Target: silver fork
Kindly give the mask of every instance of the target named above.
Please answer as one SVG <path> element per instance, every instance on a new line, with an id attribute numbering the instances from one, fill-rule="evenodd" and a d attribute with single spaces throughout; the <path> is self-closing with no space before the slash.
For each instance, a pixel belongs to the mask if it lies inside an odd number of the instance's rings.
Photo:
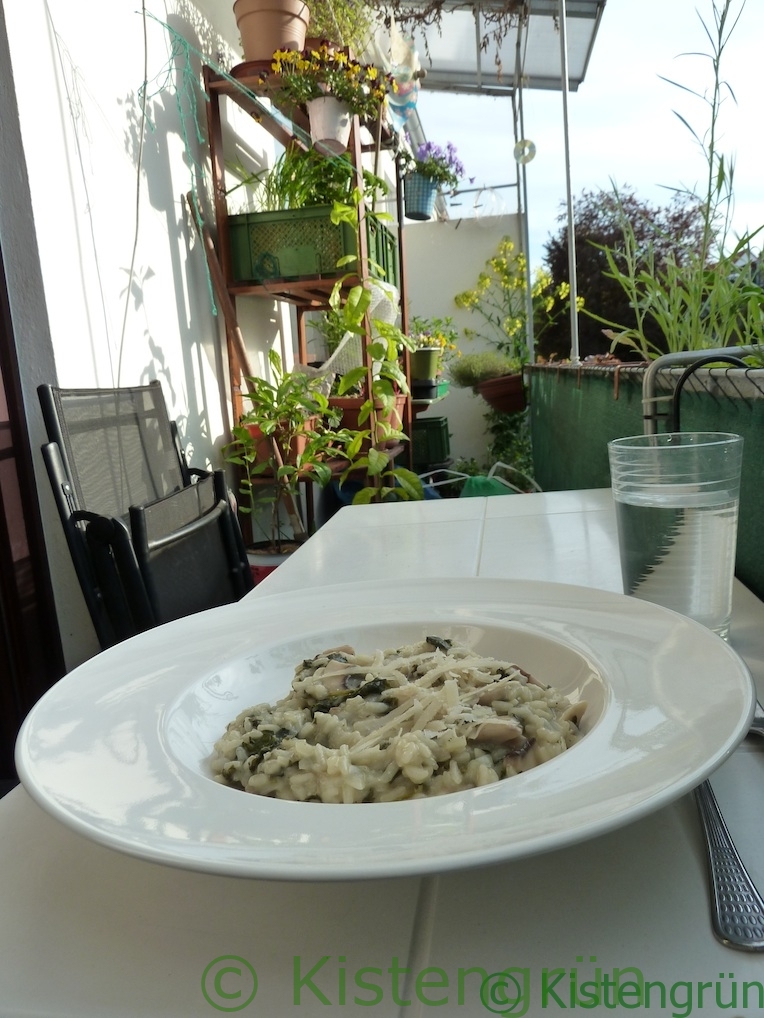
<path id="1" fill-rule="evenodd" d="M 764 951 L 764 902 L 736 849 L 709 782 L 705 781 L 695 789 L 694 795 L 701 819 L 705 838 L 711 887 L 712 928 L 717 939 L 727 947 L 749 951 Z M 764 709 L 757 700 L 753 718 L 747 734 L 764 737 Z"/>
<path id="2" fill-rule="evenodd" d="M 748 730 L 748 734 L 754 734 L 764 738 L 764 709 L 757 698 L 755 706 L 754 715 Z"/>

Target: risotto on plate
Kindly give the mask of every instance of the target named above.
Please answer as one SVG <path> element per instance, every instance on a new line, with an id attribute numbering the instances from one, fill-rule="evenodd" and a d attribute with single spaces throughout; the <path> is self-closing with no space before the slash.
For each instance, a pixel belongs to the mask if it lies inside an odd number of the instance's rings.
<path id="1" fill-rule="evenodd" d="M 585 703 L 573 702 L 552 687 L 543 685 L 516 664 L 482 656 L 469 647 L 432 635 L 420 643 L 364 655 L 348 647 L 335 647 L 299 664 L 288 695 L 274 705 L 262 704 L 242 711 L 216 743 L 211 763 L 215 780 L 250 793 L 290 800 L 332 803 L 390 802 L 467 790 L 516 775 L 559 755 L 577 741 Z"/>

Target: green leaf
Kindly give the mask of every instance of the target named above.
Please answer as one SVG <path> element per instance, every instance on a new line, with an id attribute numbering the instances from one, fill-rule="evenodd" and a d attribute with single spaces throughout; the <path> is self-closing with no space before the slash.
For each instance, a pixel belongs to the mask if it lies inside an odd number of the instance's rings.
<path id="1" fill-rule="evenodd" d="M 368 456 L 368 472 L 370 476 L 378 476 L 385 470 L 389 462 L 389 457 L 383 452 L 372 447 L 369 451 Z"/>
<path id="2" fill-rule="evenodd" d="M 366 379 L 367 371 L 366 367 L 359 367 L 350 370 L 341 376 L 338 383 L 338 394 L 343 395 Z"/>
<path id="3" fill-rule="evenodd" d="M 313 470 L 316 480 L 320 487 L 325 487 L 332 480 L 332 473 L 331 469 L 326 463 L 320 462 L 313 462 Z"/>
<path id="4" fill-rule="evenodd" d="M 362 321 L 370 305 L 372 297 L 370 290 L 360 285 L 351 288 L 347 295 L 343 309 L 343 316 L 346 321 L 358 324 Z"/>
<path id="5" fill-rule="evenodd" d="M 406 468 L 399 467 L 392 472 L 399 483 L 401 487 L 406 493 L 409 499 L 414 500 L 420 500 L 424 498 L 424 492 L 421 480 L 418 475 Z"/>
<path id="6" fill-rule="evenodd" d="M 352 505 L 370 504 L 376 493 L 375 488 L 364 488 L 357 492 L 354 497 Z"/>
<path id="7" fill-rule="evenodd" d="M 359 453 L 365 439 L 369 438 L 371 434 L 367 431 L 362 432 L 358 432 L 355 437 L 351 440 L 346 449 L 346 454 L 351 460 L 355 460 Z"/>
<path id="8" fill-rule="evenodd" d="M 404 393 L 408 393 L 408 385 L 405 373 L 397 362 L 389 362 L 384 364 L 381 370 L 385 377 L 395 382 Z"/>

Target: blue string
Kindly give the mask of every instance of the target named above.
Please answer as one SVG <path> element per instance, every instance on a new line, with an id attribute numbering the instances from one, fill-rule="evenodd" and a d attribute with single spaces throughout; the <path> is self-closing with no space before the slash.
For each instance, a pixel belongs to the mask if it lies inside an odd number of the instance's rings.
<path id="1" fill-rule="evenodd" d="M 189 124 L 198 145 L 206 144 L 206 139 L 200 123 L 198 96 L 208 103 L 210 99 L 194 69 L 192 56 L 211 67 L 216 74 L 235 86 L 264 115 L 269 117 L 307 148 L 311 145 L 310 135 L 274 107 L 266 106 L 260 97 L 209 59 L 174 28 L 147 12 L 149 16 L 170 34 L 171 46 L 167 64 L 149 81 L 145 81 L 139 90 L 146 103 L 156 96 L 173 90 L 185 152 L 191 169 L 191 209 L 201 236 L 203 224 L 198 182 L 204 180 L 205 173 L 189 140 Z M 208 292 L 213 315 L 219 315 L 209 265 L 205 259 Z M 147 113 L 146 120 L 153 132 L 157 128 Z M 174 78 L 178 78 L 178 86 L 173 88 Z M 153 84 L 153 90 L 149 92 L 149 87 Z"/>

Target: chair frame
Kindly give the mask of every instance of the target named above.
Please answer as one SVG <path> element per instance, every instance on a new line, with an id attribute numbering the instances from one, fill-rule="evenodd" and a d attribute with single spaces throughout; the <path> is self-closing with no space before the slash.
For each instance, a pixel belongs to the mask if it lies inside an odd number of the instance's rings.
<path id="1" fill-rule="evenodd" d="M 253 582 L 245 547 L 223 471 L 209 471 L 188 467 L 184 456 L 175 422 L 169 420 L 159 381 L 130 390 L 151 396 L 162 429 L 166 428 L 177 462 L 177 487 L 144 504 L 126 506 L 124 516 L 109 515 L 82 504 L 77 474 L 67 455 L 67 443 L 58 409 L 68 395 L 115 394 L 126 390 L 67 390 L 41 384 L 38 391 L 49 441 L 42 446 L 42 453 L 74 567 L 100 646 L 104 649 L 165 621 L 159 609 L 160 600 L 148 562 L 149 554 L 158 545 L 147 538 L 142 512 L 155 503 L 182 493 L 189 485 L 211 479 L 215 497 L 213 507 L 203 515 L 162 539 L 167 543 L 191 539 L 202 527 L 217 526 L 228 563 L 232 601 L 237 600 L 252 588 Z"/>

